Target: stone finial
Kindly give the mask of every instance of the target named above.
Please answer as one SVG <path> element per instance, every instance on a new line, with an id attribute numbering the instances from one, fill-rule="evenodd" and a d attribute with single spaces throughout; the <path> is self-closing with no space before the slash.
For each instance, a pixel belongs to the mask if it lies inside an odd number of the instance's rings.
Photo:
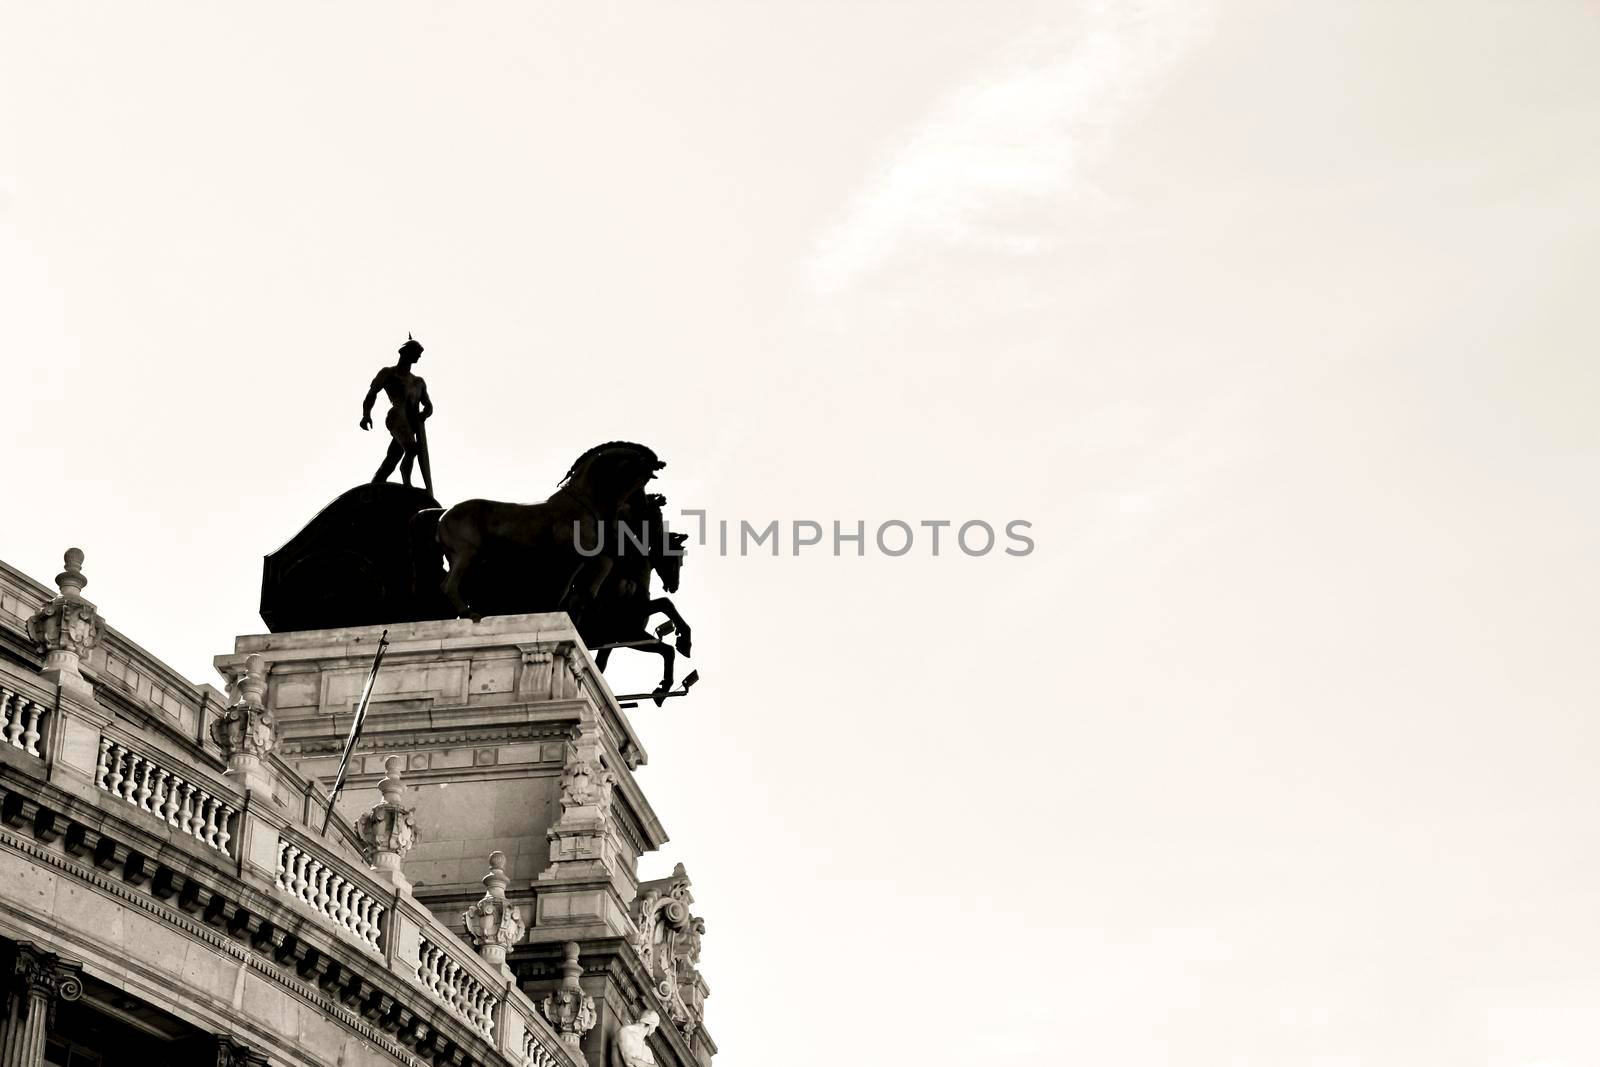
<path id="1" fill-rule="evenodd" d="M 564 1043 L 576 1047 L 580 1045 L 583 1035 L 595 1025 L 597 1016 L 593 997 L 583 993 L 580 981 L 583 969 L 579 961 L 580 947 L 575 941 L 564 944 L 563 978 L 558 989 L 545 997 L 540 1010 L 555 1029 Z"/>
<path id="2" fill-rule="evenodd" d="M 80 548 L 70 547 L 64 554 L 64 570 L 54 578 L 60 594 L 66 596 L 80 596 L 83 589 L 89 582 L 82 572 L 82 565 L 86 556 Z"/>
<path id="3" fill-rule="evenodd" d="M 239 696 L 234 704 L 211 722 L 209 729 L 210 736 L 222 750 L 229 765 L 228 773 L 240 787 L 271 795 L 271 780 L 262 761 L 277 747 L 274 719 L 264 703 L 265 671 L 262 656 L 253 653 L 247 658 L 245 673 L 239 677 L 237 687 Z"/>
<path id="4" fill-rule="evenodd" d="M 505 890 L 509 880 L 505 872 L 506 854 L 497 850 L 489 855 L 490 871 L 481 879 L 486 888 L 485 896 L 462 914 L 462 921 L 468 934 L 482 956 L 494 966 L 504 965 L 507 950 L 523 938 L 524 926 L 514 908 L 506 899 Z"/>
<path id="5" fill-rule="evenodd" d="M 69 690 L 75 690 L 80 697 L 92 696 L 92 690 L 80 671 L 81 660 L 88 655 L 101 639 L 105 626 L 94 605 L 80 595 L 88 580 L 81 571 L 84 554 L 79 548 L 69 548 L 64 556 L 65 569 L 55 579 L 60 593 L 28 620 L 28 634 L 45 658 L 42 676 Z"/>
<path id="6" fill-rule="evenodd" d="M 403 758 L 391 755 L 385 762 L 386 776 L 378 784 L 382 800 L 360 816 L 355 825 L 365 858 L 378 874 L 393 885 L 409 892 L 411 885 L 402 874 L 401 863 L 404 855 L 415 843 L 414 809 L 404 806 Z"/>

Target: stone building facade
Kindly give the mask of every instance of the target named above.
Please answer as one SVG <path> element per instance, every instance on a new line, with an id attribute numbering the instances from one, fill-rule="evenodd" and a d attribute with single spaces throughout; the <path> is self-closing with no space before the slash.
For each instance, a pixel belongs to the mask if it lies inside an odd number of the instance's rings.
<path id="1" fill-rule="evenodd" d="M 327 792 L 383 627 L 241 636 L 216 662 L 224 688 L 191 684 L 107 624 L 85 593 L 82 552 L 71 551 L 53 590 L 0 563 L 0 1049 L 0 1067 L 169 1065 L 631 1067 L 645 1054 L 664 1067 L 707 1067 L 716 1049 L 703 1019 L 708 988 L 697 967 L 705 924 L 695 913 L 686 870 L 641 880 L 640 861 L 667 839 L 635 776 L 647 758 L 640 740 L 564 614 L 394 624 L 365 729 L 333 817 L 323 826 Z"/>

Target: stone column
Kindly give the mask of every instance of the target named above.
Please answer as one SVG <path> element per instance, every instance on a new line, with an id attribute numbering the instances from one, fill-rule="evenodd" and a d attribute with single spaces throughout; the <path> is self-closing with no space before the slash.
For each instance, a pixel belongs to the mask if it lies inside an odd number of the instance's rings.
<path id="1" fill-rule="evenodd" d="M 28 942 L 20 942 L 14 947 L 9 982 L 9 1002 L 3 1022 L 0 1026 L 0 1067 L 42 1067 L 46 1034 L 53 1025 L 56 1000 L 75 1001 L 83 994 L 77 964 L 66 963 Z"/>
<path id="2" fill-rule="evenodd" d="M 508 879 L 505 872 L 506 855 L 500 851 L 493 851 L 489 856 L 490 871 L 482 880 L 486 888 L 486 895 L 462 915 L 462 921 L 473 943 L 485 960 L 497 968 L 504 965 L 508 949 L 520 941 L 525 928 L 504 894 Z"/>
<path id="3" fill-rule="evenodd" d="M 99 642 L 105 626 L 94 605 L 80 595 L 88 582 L 81 569 L 85 554 L 79 548 L 69 548 L 64 555 L 65 570 L 55 578 L 60 593 L 28 620 L 28 634 L 45 658 L 41 675 L 87 702 L 92 702 L 92 687 L 80 671 L 81 662 Z"/>
<path id="4" fill-rule="evenodd" d="M 274 719 L 264 703 L 266 681 L 262 656 L 253 653 L 246 661 L 245 673 L 237 678 L 238 699 L 209 725 L 211 737 L 221 748 L 228 763 L 228 776 L 240 787 L 270 798 L 272 790 L 272 778 L 264 760 L 277 746 Z"/>
<path id="5" fill-rule="evenodd" d="M 567 942 L 564 946 L 563 978 L 560 987 L 544 999 L 541 1005 L 541 1011 L 560 1036 L 563 1042 L 575 1048 L 580 1046 L 584 1034 L 594 1027 L 597 1016 L 594 999 L 583 992 L 580 982 L 583 967 L 579 962 L 579 945 L 575 942 Z"/>
<path id="6" fill-rule="evenodd" d="M 401 871 L 402 856 L 415 844 L 414 809 L 404 806 L 403 758 L 399 756 L 389 756 L 385 762 L 386 777 L 378 782 L 382 800 L 358 819 L 355 829 L 362 843 L 363 854 L 380 878 L 409 894 L 412 887 Z"/>

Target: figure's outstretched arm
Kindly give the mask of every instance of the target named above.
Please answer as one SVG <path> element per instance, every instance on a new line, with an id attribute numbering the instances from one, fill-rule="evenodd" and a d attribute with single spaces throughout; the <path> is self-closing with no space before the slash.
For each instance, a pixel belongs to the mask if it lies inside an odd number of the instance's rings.
<path id="1" fill-rule="evenodd" d="M 371 413 L 376 398 L 382 387 L 383 375 L 381 374 L 374 380 L 363 402 L 363 413 L 360 428 L 368 431 L 372 426 Z"/>

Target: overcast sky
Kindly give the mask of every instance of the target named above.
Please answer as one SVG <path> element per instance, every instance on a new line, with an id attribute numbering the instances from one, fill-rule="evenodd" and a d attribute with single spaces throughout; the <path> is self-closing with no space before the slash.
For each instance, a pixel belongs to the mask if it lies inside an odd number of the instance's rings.
<path id="1" fill-rule="evenodd" d="M 357 429 L 363 390 L 410 330 L 424 343 L 438 496 L 541 500 L 584 446 L 620 436 L 658 449 L 670 503 L 737 521 L 1030 520 L 1034 553 L 865 555 L 727 556 L 692 546 L 677 603 L 694 624 L 700 689 L 634 718 L 652 754 L 638 776 L 674 840 L 641 873 L 687 864 L 704 917 L 709 1023 L 726 1067 L 856 1064 L 1156 1067 L 1579 1067 L 1600 1065 L 1600 675 L 1596 279 L 1600 274 L 1600 8 L 1579 2 L 1063 3 L 732 0 L 723 3 L 33 4 L 0 5 L 0 558 L 48 581 L 68 544 L 85 548 L 88 593 L 112 624 L 198 682 L 237 634 L 257 632 L 260 559 L 379 463 L 385 440 Z M 654 663 L 619 652 L 617 685 L 648 683 Z"/>

